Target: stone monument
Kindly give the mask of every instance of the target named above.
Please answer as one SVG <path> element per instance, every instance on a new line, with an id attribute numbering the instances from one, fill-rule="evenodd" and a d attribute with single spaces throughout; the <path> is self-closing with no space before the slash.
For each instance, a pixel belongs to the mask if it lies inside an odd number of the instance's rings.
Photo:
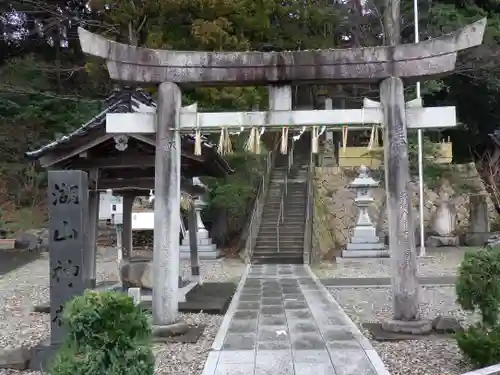
<path id="1" fill-rule="evenodd" d="M 359 209 L 358 217 L 355 228 L 353 230 L 353 235 L 345 250 L 342 253 L 342 257 L 347 258 L 376 257 L 389 256 L 389 253 L 385 246 L 380 240 L 376 234 L 376 229 L 372 222 L 368 212 L 368 207 L 375 201 L 371 195 L 371 189 L 380 185 L 369 174 L 368 168 L 362 165 L 359 169 L 359 176 L 348 186 L 356 190 L 355 204 Z"/>
<path id="2" fill-rule="evenodd" d="M 469 230 L 466 236 L 466 244 L 469 246 L 482 246 L 487 243 L 490 236 L 490 225 L 487 198 L 487 194 L 471 194 L 469 197 Z"/>
<path id="3" fill-rule="evenodd" d="M 83 258 L 86 241 L 88 210 L 88 177 L 85 172 L 76 170 L 66 170 L 62 171 L 48 171 L 49 222 L 50 234 L 49 240 L 50 276 L 50 317 L 51 321 L 50 342 L 43 342 L 33 349 L 33 354 L 30 365 L 32 369 L 38 370 L 44 367 L 51 359 L 65 338 L 66 334 L 61 319 L 64 305 L 76 295 L 82 295 L 85 289 L 84 274 L 85 263 Z"/>
<path id="4" fill-rule="evenodd" d="M 438 201 L 438 206 L 435 212 L 431 215 L 430 224 L 430 230 L 432 234 L 427 240 L 427 246 L 432 247 L 454 246 L 458 246 L 458 237 L 455 233 L 457 216 L 455 208 L 450 201 L 450 198 L 447 192 L 443 192 Z"/>

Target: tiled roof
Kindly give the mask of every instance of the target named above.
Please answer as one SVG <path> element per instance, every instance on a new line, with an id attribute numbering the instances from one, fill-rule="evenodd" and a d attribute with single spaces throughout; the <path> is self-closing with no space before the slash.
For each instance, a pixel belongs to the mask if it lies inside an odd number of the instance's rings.
<path id="1" fill-rule="evenodd" d="M 91 130 L 105 125 L 106 119 L 106 114 L 111 113 L 144 112 L 156 112 L 156 104 L 151 95 L 139 88 L 131 90 L 115 90 L 105 101 L 106 108 L 89 121 L 70 133 L 62 136 L 55 140 L 43 146 L 36 150 L 30 151 L 25 154 L 28 158 L 35 159 L 39 158 L 48 152 L 52 151 L 70 142 L 76 138 L 84 136 Z M 215 149 L 215 145 L 209 142 L 207 138 L 202 135 L 202 147 L 206 148 Z M 232 172 L 231 168 L 223 158 L 217 154 L 218 161 L 228 172 Z M 194 144 L 194 135 L 181 135 L 183 141 L 187 141 Z"/>

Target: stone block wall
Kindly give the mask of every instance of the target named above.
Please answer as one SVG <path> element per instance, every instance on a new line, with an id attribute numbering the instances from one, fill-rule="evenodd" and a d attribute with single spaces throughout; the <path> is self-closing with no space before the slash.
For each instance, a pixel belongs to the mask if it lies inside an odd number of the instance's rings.
<path id="1" fill-rule="evenodd" d="M 355 192 L 348 188 L 349 183 L 357 176 L 357 168 L 327 167 L 316 167 L 314 181 L 315 197 L 315 203 L 313 221 L 314 228 L 312 249 L 314 256 L 314 260 L 329 259 L 340 255 L 340 251 L 348 242 L 357 217 L 357 209 L 354 203 Z M 452 165 L 439 185 L 432 187 L 424 186 L 424 221 L 427 227 L 432 214 L 437 208 L 440 196 L 446 192 L 457 211 L 457 232 L 462 233 L 467 231 L 469 224 L 469 194 L 487 193 L 473 163 L 460 165 Z M 385 198 L 385 192 L 383 186 L 371 190 L 375 201 L 368 211 L 374 224 L 381 228 L 381 237 L 387 230 L 387 215 L 384 202 Z M 415 224 L 419 226 L 419 208 L 418 183 L 414 182 L 412 186 Z M 497 215 L 492 203 L 488 197 L 490 220 L 494 219 Z"/>

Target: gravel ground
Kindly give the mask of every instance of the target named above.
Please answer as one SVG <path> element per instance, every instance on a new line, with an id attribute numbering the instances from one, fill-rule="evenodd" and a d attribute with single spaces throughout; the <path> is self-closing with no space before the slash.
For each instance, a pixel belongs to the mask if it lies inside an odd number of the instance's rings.
<path id="1" fill-rule="evenodd" d="M 375 278 L 380 277 L 390 277 L 390 258 L 368 259 L 348 259 L 338 258 L 336 264 L 332 263 L 324 263 L 318 266 L 313 267 L 314 271 L 319 278 L 356 277 L 362 278 L 365 277 Z M 478 248 L 462 248 L 454 248 L 428 249 L 429 256 L 418 258 L 418 274 L 421 276 L 450 276 L 455 275 L 458 266 L 462 260 L 465 252 L 477 249 Z"/>
<path id="2" fill-rule="evenodd" d="M 384 342 L 370 341 L 386 365 L 391 375 L 458 375 L 470 370 L 469 366 L 464 362 L 454 340 L 450 338 L 433 338 L 429 339 L 394 342 Z M 386 287 L 378 288 L 327 288 L 332 294 L 351 318 L 360 328 L 367 337 L 371 337 L 368 331 L 361 327 L 361 322 L 380 322 L 391 318 L 392 304 L 392 296 L 391 289 Z M 423 317 L 431 319 L 439 315 L 452 316 L 462 321 L 465 326 L 472 323 L 477 317 L 464 313 L 455 302 L 456 297 L 454 287 L 421 287 L 421 309 Z"/>
<path id="3" fill-rule="evenodd" d="M 49 300 L 48 257 L 45 253 L 41 258 L 14 271 L 0 277 L 0 348 L 16 347 L 22 345 L 31 345 L 48 336 L 49 332 L 49 315 L 30 312 L 34 305 L 43 303 Z M 222 321 L 223 317 L 199 313 L 201 314 L 181 314 L 181 318 L 191 324 L 203 324 L 207 326 L 202 337 L 196 344 L 157 344 L 154 349 L 157 354 L 157 369 L 156 374 L 183 375 L 197 375 L 202 373 L 204 364 L 214 338 Z M 231 281 L 238 282 L 246 266 L 236 258 L 227 260 L 207 261 L 201 261 L 201 274 L 205 281 Z M 100 249 L 97 267 L 97 275 L 98 281 L 113 280 L 119 280 L 115 259 L 116 255 L 114 251 L 107 249 Z M 27 371 L 21 372 L 17 371 L 0 369 L 0 375 L 37 375 L 40 373 Z M 188 261 L 183 261 L 181 265 L 181 274 L 188 274 L 190 269 Z"/>

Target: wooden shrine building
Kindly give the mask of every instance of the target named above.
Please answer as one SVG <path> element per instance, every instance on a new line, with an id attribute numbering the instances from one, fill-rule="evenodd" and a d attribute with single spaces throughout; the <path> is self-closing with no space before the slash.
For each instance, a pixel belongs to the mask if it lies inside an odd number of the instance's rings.
<path id="1" fill-rule="evenodd" d="M 106 116 L 111 113 L 156 112 L 156 104 L 150 94 L 140 89 L 121 89 L 113 92 L 105 101 L 105 109 L 88 122 L 72 132 L 25 155 L 30 159 L 36 161 L 43 167 L 52 170 L 73 169 L 87 171 L 89 179 L 89 210 L 88 243 L 83 260 L 91 264 L 87 282 L 95 285 L 95 258 L 100 192 L 112 190 L 114 195 L 123 195 L 123 258 L 130 257 L 132 248 L 132 205 L 135 197 L 148 195 L 155 186 L 155 155 L 156 139 L 154 134 L 106 134 Z M 222 177 L 232 172 L 230 166 L 217 152 L 216 146 L 203 137 L 201 141 L 201 155 L 194 155 L 195 136 L 185 134 L 181 136 L 181 191 L 193 194 L 200 193 L 199 188 L 192 186 L 192 177 L 205 176 Z"/>

